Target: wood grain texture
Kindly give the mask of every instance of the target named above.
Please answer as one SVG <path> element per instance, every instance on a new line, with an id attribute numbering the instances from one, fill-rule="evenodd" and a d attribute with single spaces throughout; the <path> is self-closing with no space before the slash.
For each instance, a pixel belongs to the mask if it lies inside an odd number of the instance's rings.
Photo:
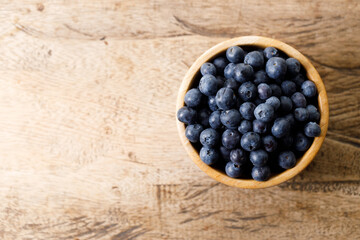
<path id="1" fill-rule="evenodd" d="M 192 1 L 106 1 L 2 1 L 0 15 L 0 124 L 0 223 L 0 239 L 266 239 L 357 239 L 360 235 L 360 85 L 358 79 L 360 72 L 360 4 L 356 1 Z M 264 190 L 241 190 L 217 183 L 196 167 L 184 151 L 177 133 L 174 114 L 177 93 L 182 79 L 189 67 L 204 51 L 223 40 L 243 35 L 260 35 L 272 37 L 288 43 L 306 55 L 314 64 L 325 84 L 329 98 L 330 116 L 328 135 L 318 155 L 305 171 L 289 182 Z"/>

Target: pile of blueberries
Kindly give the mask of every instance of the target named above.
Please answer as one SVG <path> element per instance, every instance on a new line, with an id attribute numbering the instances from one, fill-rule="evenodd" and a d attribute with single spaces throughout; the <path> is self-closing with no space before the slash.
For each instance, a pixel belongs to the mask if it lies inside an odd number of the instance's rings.
<path id="1" fill-rule="evenodd" d="M 295 166 L 298 158 L 310 147 L 314 137 L 320 136 L 321 130 L 318 124 L 320 117 L 317 107 L 317 90 L 315 84 L 304 77 L 304 70 L 298 60 L 287 56 L 282 52 L 270 46 L 264 49 L 248 49 L 234 46 L 227 49 L 226 53 L 216 58 L 211 62 L 204 63 L 200 68 L 201 78 L 186 94 L 184 100 L 186 105 L 178 110 L 177 115 L 178 120 L 186 124 L 185 134 L 188 139 L 199 152 L 200 157 L 203 162 L 225 172 L 229 176 L 235 178 L 252 178 L 258 181 L 267 181 L 271 175 L 291 168 Z"/>

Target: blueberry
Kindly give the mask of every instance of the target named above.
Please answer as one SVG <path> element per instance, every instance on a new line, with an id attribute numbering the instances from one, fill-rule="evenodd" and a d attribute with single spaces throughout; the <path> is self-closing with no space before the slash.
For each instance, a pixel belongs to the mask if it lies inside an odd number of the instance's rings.
<path id="1" fill-rule="evenodd" d="M 281 84 L 282 93 L 287 96 L 290 96 L 296 92 L 296 84 L 294 82 L 290 81 L 283 81 Z"/>
<path id="2" fill-rule="evenodd" d="M 222 112 L 220 116 L 221 123 L 226 127 L 230 129 L 237 129 L 242 119 L 242 118 L 238 110 L 235 109 L 232 109 L 223 111 Z"/>
<path id="3" fill-rule="evenodd" d="M 224 77 L 228 79 L 233 77 L 236 64 L 232 63 L 230 63 L 225 67 L 224 72 Z"/>
<path id="4" fill-rule="evenodd" d="M 237 91 L 239 87 L 240 84 L 232 78 L 230 78 L 226 80 L 224 84 L 224 88 L 225 87 L 231 88 L 233 91 Z"/>
<path id="5" fill-rule="evenodd" d="M 261 103 L 263 104 L 260 104 L 255 108 L 254 113 L 255 118 L 264 122 L 269 122 L 273 119 L 274 115 L 274 108 L 270 105 L 265 103 Z"/>
<path id="6" fill-rule="evenodd" d="M 198 117 L 197 122 L 199 123 L 205 127 L 209 127 L 209 117 L 211 113 L 211 111 L 209 109 L 205 108 L 201 109 L 200 109 L 197 114 L 197 119 Z"/>
<path id="7" fill-rule="evenodd" d="M 308 138 L 303 134 L 299 132 L 295 136 L 294 142 L 294 146 L 297 151 L 303 152 L 305 151 L 309 148 L 311 144 L 309 138 Z"/>
<path id="8" fill-rule="evenodd" d="M 274 152 L 277 148 L 278 144 L 275 138 L 271 135 L 268 135 L 264 137 L 263 136 L 262 141 L 263 145 L 265 150 L 268 152 Z"/>
<path id="9" fill-rule="evenodd" d="M 204 75 L 208 74 L 213 75 L 215 76 L 216 74 L 216 68 L 214 64 L 207 62 L 203 64 L 200 69 L 201 74 Z"/>
<path id="10" fill-rule="evenodd" d="M 250 154 L 249 158 L 253 165 L 256 166 L 263 166 L 267 164 L 268 160 L 268 156 L 267 152 L 262 149 L 258 149 L 260 150 L 257 150 L 250 152 Z"/>
<path id="11" fill-rule="evenodd" d="M 269 85 L 265 83 L 262 83 L 257 86 L 258 97 L 263 100 L 268 99 L 272 94 L 272 90 Z"/>
<path id="12" fill-rule="evenodd" d="M 227 162 L 228 161 L 230 161 L 230 156 L 231 150 L 226 148 L 227 147 L 221 146 L 219 148 L 220 154 L 223 160 Z"/>
<path id="13" fill-rule="evenodd" d="M 195 110 L 189 107 L 185 107 L 185 106 L 178 110 L 177 115 L 178 120 L 186 124 L 192 124 L 196 122 L 196 118 L 197 114 Z"/>
<path id="14" fill-rule="evenodd" d="M 281 96 L 280 99 L 280 109 L 281 111 L 286 113 L 287 112 L 291 111 L 292 107 L 293 107 L 292 102 L 290 98 L 285 96 Z"/>
<path id="15" fill-rule="evenodd" d="M 253 68 L 249 65 L 241 63 L 240 64 L 236 64 L 235 69 L 234 67 L 233 77 L 235 80 L 241 83 L 252 80 L 254 73 Z"/>
<path id="16" fill-rule="evenodd" d="M 313 122 L 310 122 L 306 124 L 304 128 L 304 132 L 307 137 L 316 137 L 320 136 L 321 132 L 321 128 L 320 127 L 317 123 Z"/>
<path id="17" fill-rule="evenodd" d="M 277 138 L 281 138 L 285 136 L 289 133 L 290 129 L 290 123 L 283 118 L 278 118 L 276 119 L 275 119 L 274 123 L 271 129 L 272 135 L 276 137 Z"/>
<path id="18" fill-rule="evenodd" d="M 221 88 L 217 93 L 215 99 L 216 99 L 216 103 L 219 108 L 219 109 L 226 110 L 231 109 L 236 103 L 236 97 L 232 89 L 230 88 Z"/>
<path id="19" fill-rule="evenodd" d="M 215 111 L 219 109 L 216 103 L 216 101 L 215 96 L 209 96 L 208 99 L 208 105 L 211 111 Z"/>
<path id="20" fill-rule="evenodd" d="M 284 119 L 289 122 L 290 126 L 294 126 L 295 122 L 295 119 L 293 114 L 291 113 L 290 113 L 286 115 L 285 114 Z"/>
<path id="21" fill-rule="evenodd" d="M 186 105 L 190 107 L 194 107 L 198 106 L 201 102 L 202 94 L 197 88 L 192 88 L 194 89 L 191 89 L 185 94 L 184 101 Z"/>
<path id="22" fill-rule="evenodd" d="M 241 147 L 246 151 L 251 151 L 256 150 L 260 147 L 261 143 L 261 140 L 260 135 L 254 132 L 247 132 L 249 133 L 245 133 L 241 138 Z"/>
<path id="23" fill-rule="evenodd" d="M 243 49 L 237 46 L 233 46 L 229 48 L 228 48 L 226 52 L 226 56 L 229 62 L 230 61 L 232 63 L 238 63 L 243 62 L 244 58 L 244 53 Z"/>
<path id="24" fill-rule="evenodd" d="M 316 86 L 312 81 L 306 80 L 308 81 L 303 82 L 301 86 L 301 90 L 303 95 L 309 98 L 311 98 L 315 96 L 316 96 L 317 91 Z"/>
<path id="25" fill-rule="evenodd" d="M 268 83 L 270 79 L 268 77 L 265 71 L 264 70 L 260 70 L 258 71 L 254 74 L 254 78 L 253 82 L 257 85 L 261 83 Z"/>
<path id="26" fill-rule="evenodd" d="M 270 87 L 272 91 L 272 95 L 277 97 L 280 98 L 282 94 L 282 90 L 281 89 L 277 84 L 269 84 Z"/>
<path id="27" fill-rule="evenodd" d="M 252 131 L 252 124 L 251 122 L 247 120 L 242 120 L 244 121 L 241 121 L 239 128 L 238 126 L 238 131 L 243 134 L 247 133 L 248 132 Z"/>
<path id="28" fill-rule="evenodd" d="M 296 159 L 295 154 L 291 151 L 284 151 L 280 153 L 278 157 L 278 165 L 283 168 L 286 169 L 288 169 L 293 168 L 296 164 Z"/>
<path id="29" fill-rule="evenodd" d="M 254 113 L 255 107 L 256 107 L 254 103 L 250 102 L 245 102 L 243 103 L 242 103 L 239 109 L 240 113 L 244 119 L 249 120 L 253 120 L 254 118 Z"/>
<path id="30" fill-rule="evenodd" d="M 307 110 L 305 109 L 307 108 L 296 108 L 294 111 L 294 116 L 296 120 L 300 122 L 304 122 L 308 120 L 309 116 L 309 114 Z"/>
<path id="31" fill-rule="evenodd" d="M 262 134 L 266 133 L 268 129 L 268 124 L 262 121 L 256 119 L 256 120 L 253 121 L 253 131 L 257 133 Z"/>
<path id="32" fill-rule="evenodd" d="M 214 58 L 213 63 L 216 68 L 216 72 L 219 73 L 223 73 L 224 70 L 228 63 L 227 59 L 223 57 L 219 57 L 215 59 Z"/>
<path id="33" fill-rule="evenodd" d="M 224 131 L 222 135 L 222 145 L 227 148 L 229 149 L 233 149 L 237 147 L 239 145 L 240 139 L 240 135 L 238 131 L 230 129 L 228 129 Z"/>
<path id="34" fill-rule="evenodd" d="M 207 74 L 200 79 L 199 85 L 199 89 L 204 95 L 209 96 L 215 95 L 217 91 L 218 87 L 218 81 L 215 76 Z"/>
<path id="35" fill-rule="evenodd" d="M 213 147 L 217 145 L 219 141 L 220 137 L 219 133 L 215 130 L 211 128 L 206 128 L 208 129 L 203 130 L 200 135 L 200 141 L 203 146 L 209 147 Z"/>
<path id="36" fill-rule="evenodd" d="M 274 109 L 275 111 L 279 109 L 280 105 L 280 101 L 279 98 L 278 98 L 274 96 L 273 96 L 269 98 L 264 102 L 267 104 L 271 105 Z"/>
<path id="37" fill-rule="evenodd" d="M 294 139 L 292 135 L 290 134 L 288 135 L 287 135 L 284 137 L 280 139 L 280 145 L 283 149 L 287 149 L 291 147 L 293 145 Z"/>
<path id="38" fill-rule="evenodd" d="M 230 162 L 227 163 L 225 167 L 225 171 L 226 173 L 229 177 L 236 178 L 240 177 L 243 171 L 243 168 L 239 165 L 230 161 Z"/>
<path id="39" fill-rule="evenodd" d="M 221 115 L 220 111 L 215 111 L 213 112 L 212 112 L 210 116 L 208 122 L 209 120 L 209 126 L 210 124 L 211 128 L 215 129 L 219 129 L 222 125 L 220 119 L 220 113 Z"/>
<path id="40" fill-rule="evenodd" d="M 270 167 L 268 166 L 263 166 L 259 167 L 253 166 L 251 174 L 253 179 L 257 181 L 265 181 L 269 179 L 271 174 Z"/>
<path id="41" fill-rule="evenodd" d="M 189 125 L 187 126 L 185 131 L 185 135 L 189 141 L 195 143 L 199 141 L 200 135 L 203 130 L 203 126 L 199 124 L 195 124 L 193 125 Z"/>
<path id="42" fill-rule="evenodd" d="M 252 51 L 247 54 L 244 59 L 244 63 L 250 65 L 255 69 L 259 69 L 263 67 L 264 63 L 264 59 L 263 54 L 258 51 Z"/>
<path id="43" fill-rule="evenodd" d="M 293 81 L 296 85 L 299 89 L 300 88 L 302 84 L 305 80 L 304 76 L 301 74 L 299 74 L 297 75 L 290 80 Z"/>
<path id="44" fill-rule="evenodd" d="M 246 163 L 247 161 L 247 156 L 245 152 L 241 149 L 239 148 L 235 148 L 237 149 L 233 149 L 230 153 L 230 161 L 232 161 L 234 163 L 241 165 Z"/>
<path id="45" fill-rule="evenodd" d="M 320 114 L 317 109 L 314 105 L 308 105 L 306 108 L 309 114 L 309 121 L 311 121 L 318 122 L 320 119 Z"/>
<path id="46" fill-rule="evenodd" d="M 241 84 L 238 90 L 239 97 L 244 101 L 250 101 L 255 99 L 257 90 L 256 86 L 252 83 L 250 82 L 246 82 L 242 84 Z"/>
<path id="47" fill-rule="evenodd" d="M 288 58 L 287 60 L 286 58 L 287 71 L 291 76 L 295 76 L 295 75 L 299 74 L 301 67 L 300 62 L 296 59 L 292 58 Z"/>
<path id="48" fill-rule="evenodd" d="M 291 99 L 295 107 L 301 107 L 305 108 L 307 104 L 306 98 L 305 97 L 302 93 L 298 92 L 294 93 L 291 97 Z"/>
<path id="49" fill-rule="evenodd" d="M 266 72 L 269 77 L 273 79 L 278 79 L 284 77 L 286 73 L 287 68 L 286 63 L 284 59 L 279 57 L 273 57 L 269 59 L 266 64 Z"/>
<path id="50" fill-rule="evenodd" d="M 210 165 L 211 165 L 217 162 L 220 157 L 218 150 L 217 150 L 213 148 L 205 147 L 205 146 L 201 148 L 200 153 L 200 158 L 205 164 Z"/>
<path id="51" fill-rule="evenodd" d="M 269 59 L 273 57 L 277 57 L 279 54 L 277 49 L 273 47 L 268 47 L 264 49 L 263 52 L 264 55 L 266 59 Z"/>

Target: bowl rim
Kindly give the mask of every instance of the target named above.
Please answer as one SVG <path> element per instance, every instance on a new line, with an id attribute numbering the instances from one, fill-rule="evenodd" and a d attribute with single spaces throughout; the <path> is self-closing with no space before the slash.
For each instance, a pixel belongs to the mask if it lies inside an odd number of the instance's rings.
<path id="1" fill-rule="evenodd" d="M 307 78 L 315 83 L 318 91 L 318 103 L 319 111 L 321 116 L 320 120 L 321 134 L 319 137 L 315 137 L 311 146 L 298 161 L 294 167 L 272 177 L 268 181 L 261 182 L 250 179 L 234 179 L 202 162 L 197 151 L 188 140 L 185 135 L 185 124 L 177 120 L 176 113 L 175 116 L 179 135 L 182 143 L 189 156 L 198 167 L 213 179 L 227 185 L 240 188 L 252 189 L 265 188 L 277 185 L 291 179 L 302 171 L 311 163 L 324 141 L 328 127 L 329 117 L 329 110 L 327 94 L 324 84 L 319 74 L 308 58 L 307 58 L 297 50 L 291 46 L 278 40 L 270 38 L 258 36 L 243 36 L 223 41 L 212 47 L 206 51 L 194 62 L 185 75 L 182 81 L 177 98 L 176 111 L 184 106 L 184 97 L 186 93 L 190 88 L 199 71 L 202 64 L 208 61 L 221 53 L 225 52 L 228 47 L 235 46 L 250 46 L 263 48 L 270 47 L 274 47 L 284 52 L 290 57 L 296 58 L 302 65 L 306 71 Z"/>

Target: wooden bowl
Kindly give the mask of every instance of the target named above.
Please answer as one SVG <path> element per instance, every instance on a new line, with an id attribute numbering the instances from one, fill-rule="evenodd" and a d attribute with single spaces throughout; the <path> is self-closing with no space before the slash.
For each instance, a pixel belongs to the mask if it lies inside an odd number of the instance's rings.
<path id="1" fill-rule="evenodd" d="M 184 147 L 197 166 L 212 178 L 220 182 L 233 187 L 253 189 L 260 188 L 264 188 L 276 185 L 286 181 L 294 177 L 307 167 L 314 158 L 321 146 L 324 140 L 327 131 L 329 119 L 329 113 L 328 100 L 325 87 L 320 76 L 312 64 L 307 58 L 294 48 L 280 41 L 270 38 L 255 36 L 243 36 L 245 37 L 234 38 L 220 43 L 208 50 L 197 59 L 192 65 L 186 74 L 183 80 L 178 94 L 176 110 L 184 106 L 184 97 L 186 93 L 191 87 L 194 80 L 198 80 L 199 73 L 201 65 L 206 62 L 225 52 L 227 48 L 237 45 L 240 46 L 248 46 L 264 48 L 272 46 L 284 52 L 290 57 L 296 58 L 302 65 L 306 71 L 307 78 L 315 83 L 318 91 L 318 103 L 321 116 L 320 123 L 321 131 L 321 135 L 315 138 L 311 146 L 297 162 L 296 166 L 281 173 L 273 176 L 267 181 L 261 182 L 249 179 L 236 179 L 228 177 L 225 173 L 211 167 L 202 162 L 197 151 L 188 140 L 185 135 L 185 124 L 177 120 L 177 125 L 179 134 Z"/>

